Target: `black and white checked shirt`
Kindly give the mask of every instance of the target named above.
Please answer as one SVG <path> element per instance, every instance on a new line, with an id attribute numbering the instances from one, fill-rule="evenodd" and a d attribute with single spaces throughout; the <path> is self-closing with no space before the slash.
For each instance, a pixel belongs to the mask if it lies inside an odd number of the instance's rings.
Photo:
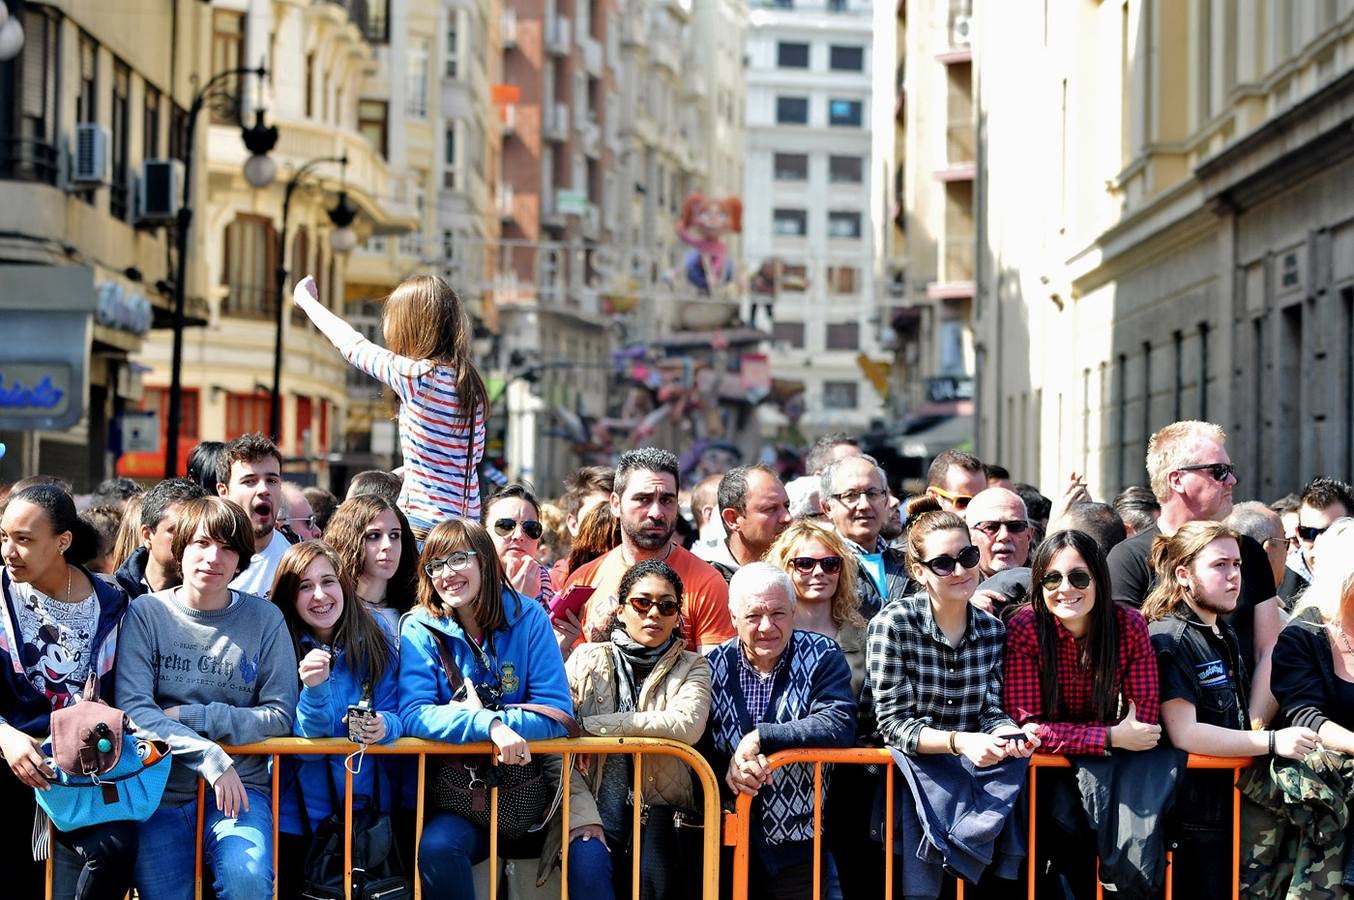
<path id="1" fill-rule="evenodd" d="M 970 605 L 966 630 L 957 647 L 952 647 L 934 621 L 929 595 L 923 591 L 888 604 L 869 622 L 867 644 L 867 677 L 872 688 L 879 731 L 888 745 L 914 755 L 923 727 L 944 730 L 991 733 L 1003 726 L 1016 728 L 1001 707 L 1002 667 L 1005 627 L 998 619 Z"/>
<path id="2" fill-rule="evenodd" d="M 784 668 L 789 654 L 783 652 L 771 672 L 764 675 L 750 663 L 740 646 L 738 655 L 739 661 L 738 674 L 740 687 L 743 692 L 749 719 L 754 725 L 762 721 L 768 708 L 777 674 Z"/>

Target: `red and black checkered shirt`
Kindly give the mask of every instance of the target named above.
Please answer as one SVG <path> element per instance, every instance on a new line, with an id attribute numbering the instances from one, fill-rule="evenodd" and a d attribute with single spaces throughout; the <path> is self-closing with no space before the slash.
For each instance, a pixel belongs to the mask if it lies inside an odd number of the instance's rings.
<path id="1" fill-rule="evenodd" d="M 1053 714 L 1042 710 L 1041 669 L 1042 660 L 1033 609 L 1027 607 L 1016 612 L 1008 623 L 1004 665 L 1003 708 L 1019 726 L 1031 721 L 1039 723 L 1040 752 L 1054 754 L 1105 754 L 1109 722 L 1095 722 L 1092 700 L 1095 676 L 1081 665 L 1075 638 L 1057 622 L 1056 674 L 1060 708 Z M 1115 607 L 1119 659 L 1116 679 L 1122 695 L 1122 703 L 1135 702 L 1137 720 L 1155 725 L 1159 718 L 1158 668 L 1145 620 L 1138 611 L 1119 603 Z"/>

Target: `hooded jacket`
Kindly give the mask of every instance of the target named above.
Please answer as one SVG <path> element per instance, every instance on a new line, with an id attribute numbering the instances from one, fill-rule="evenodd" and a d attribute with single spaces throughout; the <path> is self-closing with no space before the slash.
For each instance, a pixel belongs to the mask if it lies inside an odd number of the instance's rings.
<path id="1" fill-rule="evenodd" d="M 112 577 L 116 582 L 126 593 L 129 598 L 135 598 L 155 590 L 147 582 L 145 576 L 146 565 L 149 558 L 149 550 L 144 547 L 138 547 L 119 567 Z"/>
<path id="2" fill-rule="evenodd" d="M 501 710 L 471 709 L 451 703 L 452 693 L 430 626 L 442 636 L 452 657 L 466 681 L 477 685 L 498 684 L 505 705 L 527 702 L 551 706 L 572 715 L 573 707 L 564 665 L 547 613 L 537 604 L 505 586 L 502 599 L 507 627 L 489 634 L 482 648 L 493 671 L 487 671 L 472 647 L 471 640 L 455 617 L 438 617 L 420 606 L 402 617 L 400 635 L 399 709 L 405 735 L 459 744 L 488 741 L 491 724 L 498 719 L 527 741 L 563 737 L 564 726 L 541 714 L 507 706 Z"/>
<path id="3" fill-rule="evenodd" d="M 3 607 L 0 611 L 0 686 L 0 720 L 33 737 L 45 737 L 50 730 L 51 700 L 34 687 L 26 674 L 26 668 L 17 650 L 21 645 L 12 582 L 7 568 L 0 567 L 0 590 L 3 594 Z M 95 636 L 90 645 L 95 669 L 99 676 L 100 698 L 107 702 L 114 703 L 114 683 L 113 670 L 119 625 L 128 605 L 128 596 L 119 586 L 94 575 L 82 566 L 76 567 L 93 585 L 99 607 Z"/>

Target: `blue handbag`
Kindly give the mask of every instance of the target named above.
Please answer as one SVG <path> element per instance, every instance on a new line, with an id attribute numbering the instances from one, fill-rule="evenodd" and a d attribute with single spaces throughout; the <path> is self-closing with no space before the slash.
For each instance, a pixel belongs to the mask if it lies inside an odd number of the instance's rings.
<path id="1" fill-rule="evenodd" d="M 167 743 L 136 738 L 124 712 L 99 701 L 97 677 L 91 672 L 80 700 L 51 714 L 51 737 L 42 747 L 48 765 L 54 773 L 46 789 L 34 790 L 37 802 L 58 830 L 65 832 L 92 825 L 125 820 L 145 821 L 158 808 L 170 773 L 172 757 Z"/>

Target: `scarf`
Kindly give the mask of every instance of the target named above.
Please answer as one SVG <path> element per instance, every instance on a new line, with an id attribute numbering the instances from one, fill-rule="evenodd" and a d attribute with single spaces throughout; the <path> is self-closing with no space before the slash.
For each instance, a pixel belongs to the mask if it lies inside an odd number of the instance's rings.
<path id="1" fill-rule="evenodd" d="M 618 622 L 611 635 L 617 683 L 617 712 L 635 712 L 638 706 L 639 689 L 662 657 L 666 654 L 678 637 L 675 632 L 663 645 L 651 648 L 642 646 L 631 637 Z"/>

